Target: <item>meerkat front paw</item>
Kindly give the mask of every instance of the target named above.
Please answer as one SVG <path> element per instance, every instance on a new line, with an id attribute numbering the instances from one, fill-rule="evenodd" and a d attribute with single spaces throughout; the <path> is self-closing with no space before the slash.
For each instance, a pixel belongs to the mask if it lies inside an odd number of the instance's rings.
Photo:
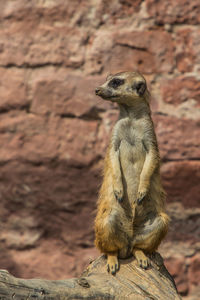
<path id="1" fill-rule="evenodd" d="M 146 192 L 138 192 L 137 199 L 138 200 L 136 200 L 138 205 L 140 205 L 144 199 L 146 195 Z"/>
<path id="2" fill-rule="evenodd" d="M 140 187 L 137 194 L 137 198 L 136 201 L 138 205 L 140 205 L 144 199 L 147 194 L 148 190 L 145 188 L 140 189 Z"/>
<path id="3" fill-rule="evenodd" d="M 114 186 L 114 188 L 113 189 L 116 200 L 120 203 L 123 201 L 123 187 L 119 185 L 120 186 Z"/>

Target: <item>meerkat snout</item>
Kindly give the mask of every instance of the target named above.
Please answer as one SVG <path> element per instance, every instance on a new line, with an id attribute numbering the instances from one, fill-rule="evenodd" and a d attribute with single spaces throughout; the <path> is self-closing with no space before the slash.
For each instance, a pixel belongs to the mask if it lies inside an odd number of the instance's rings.
<path id="1" fill-rule="evenodd" d="M 100 92 L 100 88 L 96 88 L 95 90 L 95 94 L 98 95 Z"/>
<path id="2" fill-rule="evenodd" d="M 112 98 L 116 95 L 113 95 L 113 91 L 104 84 L 105 85 L 100 86 L 95 89 L 95 94 L 106 100 L 108 100 L 112 101 Z"/>

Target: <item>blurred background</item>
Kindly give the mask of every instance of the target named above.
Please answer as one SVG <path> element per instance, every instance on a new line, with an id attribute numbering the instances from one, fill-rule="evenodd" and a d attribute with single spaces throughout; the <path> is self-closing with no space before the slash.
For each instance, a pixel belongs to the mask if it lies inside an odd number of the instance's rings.
<path id="1" fill-rule="evenodd" d="M 199 299 L 200 265 L 200 205 L 199 201 L 200 189 L 200 152 L 199 147 L 200 107 L 200 4 L 199 0 L 112 0 L 106 1 L 96 0 L 0 0 L 0 209 L 0 268 L 9 270 L 15 276 L 26 278 L 37 277 L 51 279 L 63 279 L 79 275 L 87 264 L 100 254 L 94 247 L 93 223 L 99 186 L 101 182 L 101 173 L 102 163 L 112 127 L 118 116 L 117 107 L 95 96 L 94 88 L 103 83 L 108 74 L 128 70 L 140 70 L 147 80 L 152 95 L 151 106 L 162 159 L 162 177 L 164 186 L 167 192 L 167 209 L 172 219 L 169 233 L 159 250 L 163 256 L 168 269 L 175 279 L 180 294 L 187 299 Z"/>

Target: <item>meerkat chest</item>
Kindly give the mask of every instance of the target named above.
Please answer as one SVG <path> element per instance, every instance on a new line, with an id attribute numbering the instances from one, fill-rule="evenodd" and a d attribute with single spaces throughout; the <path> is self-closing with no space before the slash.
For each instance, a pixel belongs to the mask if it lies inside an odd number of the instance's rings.
<path id="1" fill-rule="evenodd" d="M 117 135 L 119 136 L 120 142 L 125 142 L 131 146 L 132 147 L 138 147 L 142 146 L 143 143 L 142 142 L 144 138 L 144 130 L 143 126 L 142 126 L 136 122 L 132 122 L 128 120 L 129 121 L 125 120 L 127 121 L 122 122 L 121 126 L 119 126 Z"/>
<path id="2" fill-rule="evenodd" d="M 119 146 L 121 159 L 122 158 L 127 160 L 136 161 L 145 155 L 145 151 L 143 142 L 144 136 L 144 130 L 142 126 L 140 124 L 134 123 L 128 120 L 124 120 L 120 125 L 119 123 L 114 133 L 114 135 L 118 140 L 117 145 Z"/>
<path id="3" fill-rule="evenodd" d="M 121 139 L 120 148 L 120 154 L 121 160 L 133 163 L 139 162 L 143 163 L 143 160 L 146 154 L 144 149 L 141 137 L 136 134 L 138 133 L 134 134 L 131 134 Z"/>

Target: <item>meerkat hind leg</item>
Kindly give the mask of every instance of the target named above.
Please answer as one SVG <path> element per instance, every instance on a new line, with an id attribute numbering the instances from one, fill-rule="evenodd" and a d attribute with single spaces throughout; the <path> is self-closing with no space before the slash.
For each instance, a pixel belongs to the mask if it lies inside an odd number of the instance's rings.
<path id="1" fill-rule="evenodd" d="M 113 276 L 119 269 L 119 264 L 118 260 L 117 253 L 113 253 L 111 254 L 107 254 L 107 271 L 111 273 Z"/>
<path id="2" fill-rule="evenodd" d="M 133 254 L 135 257 L 137 261 L 137 262 L 141 268 L 146 269 L 150 266 L 150 262 L 149 258 L 145 255 L 143 251 L 139 249 L 133 249 Z"/>
<path id="3" fill-rule="evenodd" d="M 166 234 L 169 220 L 168 216 L 164 213 L 160 213 L 159 215 L 154 218 L 147 220 L 142 229 L 138 230 L 138 231 L 134 240 L 132 244 L 133 246 L 133 254 L 136 258 L 140 266 L 146 269 L 150 265 L 150 261 L 146 256 L 143 251 L 144 250 L 150 253 L 154 252 L 158 247 L 162 239 L 165 235 Z"/>

